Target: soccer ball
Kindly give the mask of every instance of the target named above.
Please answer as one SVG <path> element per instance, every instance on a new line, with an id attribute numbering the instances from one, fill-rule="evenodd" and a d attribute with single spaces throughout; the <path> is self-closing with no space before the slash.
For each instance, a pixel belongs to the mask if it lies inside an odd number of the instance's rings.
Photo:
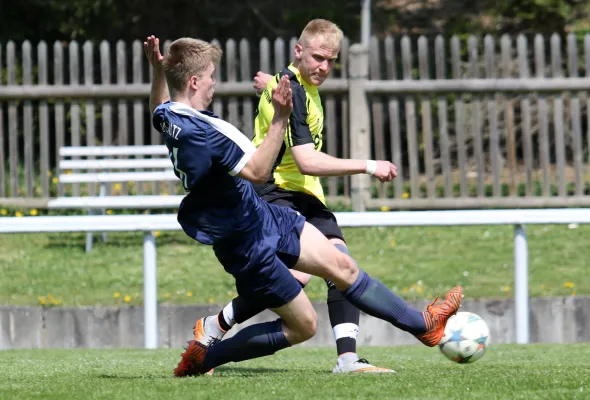
<path id="1" fill-rule="evenodd" d="M 470 312 L 459 312 L 448 319 L 445 329 L 444 335 L 439 343 L 439 347 L 442 353 L 449 359 L 458 363 L 473 363 L 483 356 L 488 345 L 490 336 L 488 327 L 484 320 L 478 315 Z"/>

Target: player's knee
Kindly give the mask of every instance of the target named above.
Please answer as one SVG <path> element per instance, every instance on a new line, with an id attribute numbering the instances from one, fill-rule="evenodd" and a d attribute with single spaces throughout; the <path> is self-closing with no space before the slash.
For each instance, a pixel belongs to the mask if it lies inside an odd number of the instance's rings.
<path id="1" fill-rule="evenodd" d="M 303 322 L 302 327 L 302 342 L 310 339 L 316 334 L 317 330 L 317 316 L 316 312 L 312 308 L 312 310 L 307 317 Z"/>
<path id="2" fill-rule="evenodd" d="M 293 344 L 300 343 L 308 340 L 312 338 L 315 334 L 317 330 L 317 315 L 314 309 L 312 307 L 311 310 L 302 315 L 298 319 L 298 325 L 296 331 L 291 335 L 290 342 Z"/>
<path id="3" fill-rule="evenodd" d="M 358 275 L 358 267 L 355 261 L 351 257 L 341 252 L 338 258 L 339 273 L 339 277 L 338 282 L 334 282 L 337 287 L 343 284 L 349 285 L 354 282 L 355 277 Z"/>

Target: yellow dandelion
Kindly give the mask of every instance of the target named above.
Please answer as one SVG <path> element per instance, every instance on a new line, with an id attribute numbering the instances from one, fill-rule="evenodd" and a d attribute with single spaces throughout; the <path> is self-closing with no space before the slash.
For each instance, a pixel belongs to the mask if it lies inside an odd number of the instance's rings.
<path id="1" fill-rule="evenodd" d="M 159 232 L 161 231 L 155 231 L 153 232 L 155 237 L 159 237 L 161 233 Z"/>
<path id="2" fill-rule="evenodd" d="M 124 297 L 124 302 L 129 303 L 131 300 L 131 296 L 127 295 Z"/>
<path id="3" fill-rule="evenodd" d="M 406 293 L 410 292 L 409 291 L 409 288 L 403 288 L 403 292 Z"/>
<path id="4" fill-rule="evenodd" d="M 540 286 L 541 289 L 545 289 L 546 287 L 546 285 L 542 284 Z"/>
<path id="5" fill-rule="evenodd" d="M 571 289 L 575 287 L 575 284 L 572 282 L 565 282 L 563 285 L 564 288 L 568 288 Z"/>
<path id="6" fill-rule="evenodd" d="M 6 216 L 8 213 L 9 212 L 5 209 L 1 209 L 0 211 L 0 215 Z"/>
<path id="7" fill-rule="evenodd" d="M 72 172 L 72 170 L 67 170 L 66 169 L 65 174 L 71 174 Z"/>
<path id="8" fill-rule="evenodd" d="M 214 298 L 209 298 L 209 303 L 214 303 L 215 302 Z"/>
<path id="9" fill-rule="evenodd" d="M 38 214 L 38 210 L 34 209 L 30 210 L 30 215 L 33 216 L 37 216 Z"/>
<path id="10" fill-rule="evenodd" d="M 192 291 L 188 291 L 186 294 L 187 297 L 191 297 L 193 296 L 193 292 Z"/>
<path id="11" fill-rule="evenodd" d="M 116 299 L 120 298 L 121 295 L 120 292 L 115 292 L 113 295 L 114 298 Z"/>
<path id="12" fill-rule="evenodd" d="M 402 198 L 406 199 L 410 197 L 408 196 L 410 196 L 408 192 L 404 192 L 402 195 Z"/>
<path id="13" fill-rule="evenodd" d="M 391 209 L 387 206 L 383 206 L 379 209 L 383 212 L 391 211 L 389 210 Z"/>
<path id="14" fill-rule="evenodd" d="M 390 245 L 391 247 L 395 247 L 396 246 L 396 242 L 395 240 L 391 240 Z"/>
<path id="15" fill-rule="evenodd" d="M 171 294 L 169 293 L 165 293 L 164 295 L 164 299 L 165 298 L 167 299 L 171 297 Z"/>
<path id="16" fill-rule="evenodd" d="M 108 215 L 112 215 L 113 213 L 113 211 L 109 209 L 110 210 L 106 210 L 106 214 Z"/>
<path id="17" fill-rule="evenodd" d="M 424 289 L 422 286 L 418 286 L 417 288 L 416 286 L 416 292 L 419 293 L 423 293 Z"/>
<path id="18" fill-rule="evenodd" d="M 23 213 L 19 211 L 18 210 L 15 214 L 15 217 L 23 217 Z"/>
<path id="19" fill-rule="evenodd" d="M 118 183 L 113 185 L 113 189 L 116 191 L 120 191 L 121 189 L 121 184 Z"/>
<path id="20" fill-rule="evenodd" d="M 502 286 L 501 291 L 505 292 L 509 292 L 511 290 L 511 286 L 507 285 L 503 287 Z"/>
<path id="21" fill-rule="evenodd" d="M 58 178 L 57 177 L 53 177 L 52 179 L 52 183 L 55 184 L 59 183 L 58 182 Z"/>
<path id="22" fill-rule="evenodd" d="M 43 297 L 39 297 L 39 304 L 42 305 L 46 305 L 47 303 L 47 302 L 46 298 L 42 296 Z"/>

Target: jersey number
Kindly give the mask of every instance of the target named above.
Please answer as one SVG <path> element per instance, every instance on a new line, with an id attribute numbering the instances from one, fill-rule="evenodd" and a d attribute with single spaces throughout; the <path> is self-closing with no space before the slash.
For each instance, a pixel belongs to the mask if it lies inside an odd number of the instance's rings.
<path id="1" fill-rule="evenodd" d="M 178 168 L 178 159 L 177 155 L 178 151 L 178 148 L 173 147 L 173 150 L 171 154 L 170 152 L 170 158 L 173 164 L 174 168 L 182 183 L 185 190 L 187 191 L 189 190 L 188 186 L 187 177 L 186 173 Z"/>

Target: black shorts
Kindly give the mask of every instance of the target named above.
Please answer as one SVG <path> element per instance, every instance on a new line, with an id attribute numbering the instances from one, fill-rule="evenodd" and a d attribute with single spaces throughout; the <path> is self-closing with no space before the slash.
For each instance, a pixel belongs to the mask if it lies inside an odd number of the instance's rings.
<path id="1" fill-rule="evenodd" d="M 277 188 L 269 192 L 261 195 L 262 199 L 272 204 L 279 206 L 288 207 L 297 211 L 306 218 L 307 222 L 314 226 L 329 239 L 336 238 L 340 239 L 344 241 L 344 237 L 342 232 L 333 213 L 315 196 L 305 193 L 285 190 Z"/>

